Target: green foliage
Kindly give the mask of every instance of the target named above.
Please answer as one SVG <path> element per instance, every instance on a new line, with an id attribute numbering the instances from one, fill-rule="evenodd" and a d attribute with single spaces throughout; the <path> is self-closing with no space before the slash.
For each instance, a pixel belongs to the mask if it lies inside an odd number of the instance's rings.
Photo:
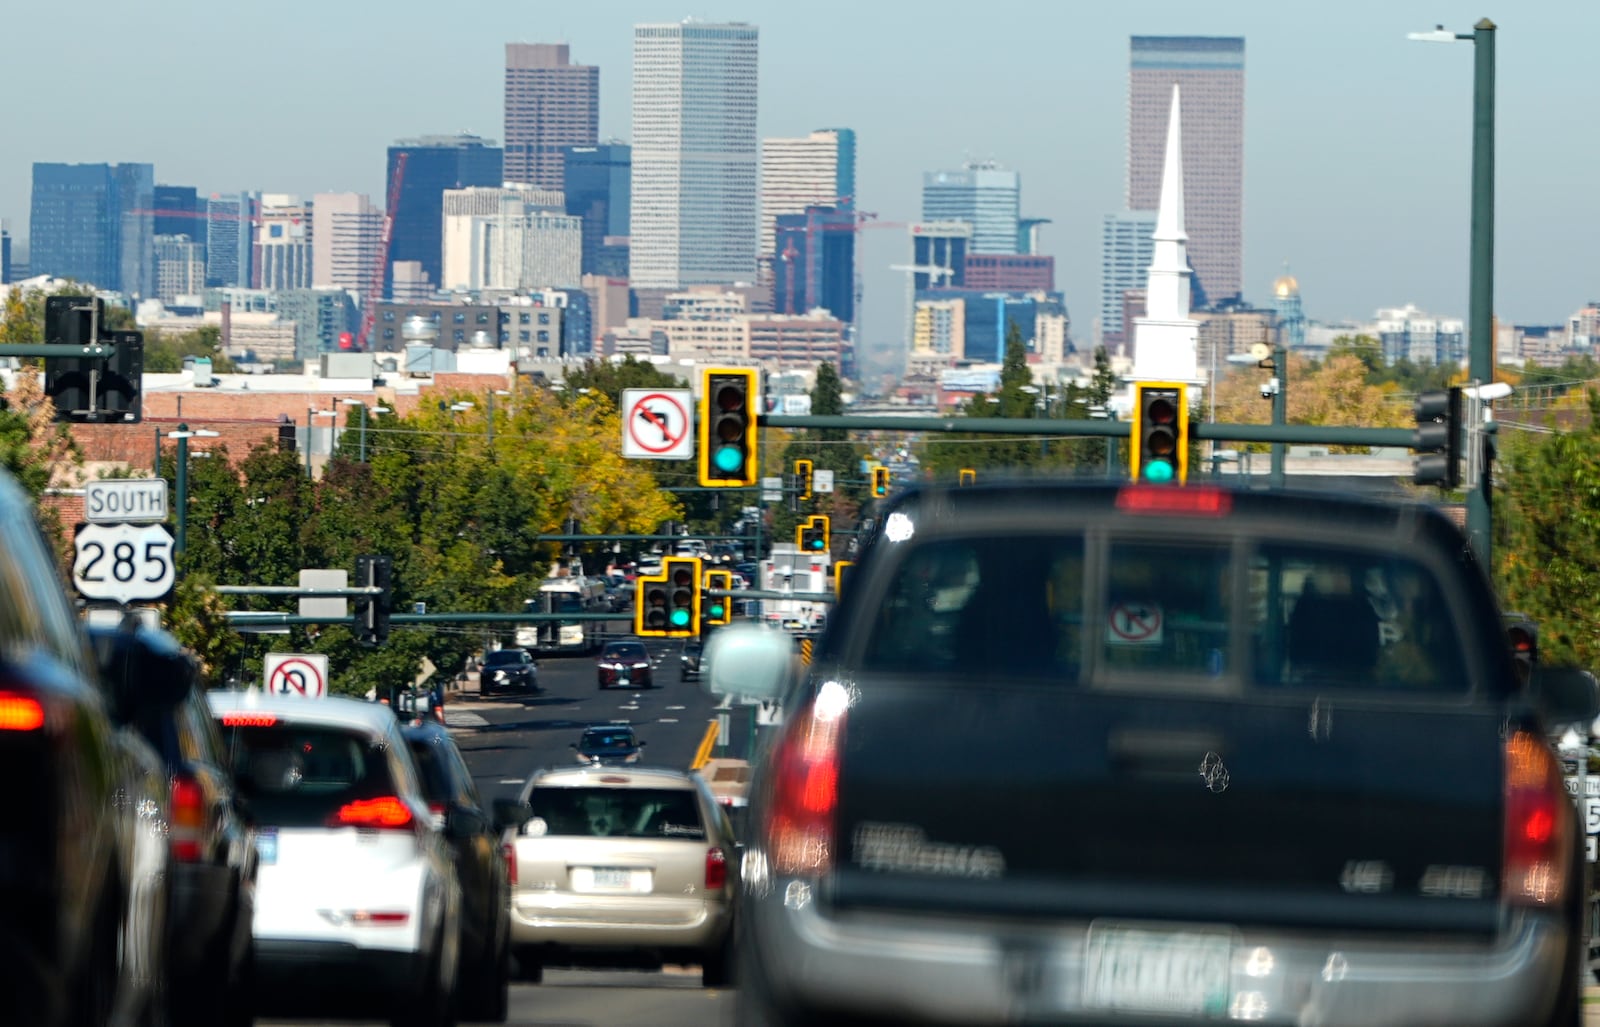
<path id="1" fill-rule="evenodd" d="M 229 626 L 225 613 L 227 606 L 224 598 L 211 590 L 217 582 L 207 576 L 195 574 L 180 578 L 169 604 L 166 619 L 174 636 L 199 659 L 202 672 L 208 681 L 215 682 L 223 670 L 235 660 L 245 647 L 244 639 Z"/>
<path id="2" fill-rule="evenodd" d="M 832 470 L 836 489 L 833 493 L 814 493 L 810 500 L 797 502 L 793 509 L 786 503 L 772 509 L 772 538 L 778 542 L 793 542 L 795 525 L 815 514 L 828 514 L 835 529 L 845 529 L 857 521 L 870 489 L 860 472 L 860 463 L 867 453 L 867 447 L 851 439 L 851 433 L 844 429 L 809 429 L 795 433 L 784 447 L 769 447 L 777 452 L 776 464 L 762 472 L 767 476 L 793 476 L 796 460 L 810 459 L 815 470 Z M 819 417 L 844 414 L 842 381 L 834 364 L 823 362 L 817 366 L 814 386 L 810 394 L 812 414 Z"/>
<path id="3" fill-rule="evenodd" d="M 154 331 L 146 333 L 144 352 L 144 370 L 148 373 L 177 373 L 182 371 L 184 357 L 207 357 L 211 359 L 215 373 L 232 373 L 235 369 L 233 362 L 221 349 L 220 329 L 214 326 L 206 325 L 191 331 L 170 334 Z"/>
<path id="4" fill-rule="evenodd" d="M 1555 367 L 1527 366 L 1522 370 L 1518 388 L 1527 390 L 1547 388 L 1558 394 L 1562 394 L 1585 383 L 1600 382 L 1600 361 L 1587 354 L 1569 356 L 1563 363 Z"/>
<path id="5" fill-rule="evenodd" d="M 609 399 L 613 409 L 620 407 L 622 390 L 633 388 L 686 388 L 682 379 L 664 372 L 653 363 L 638 360 L 633 354 L 627 354 L 621 362 L 590 359 L 580 368 L 566 372 L 563 378 L 564 395 L 570 402 L 585 394 L 582 390 L 603 394 Z"/>
<path id="6" fill-rule="evenodd" d="M 1545 662 L 1573 664 L 1589 669 L 1600 668 L 1600 608 L 1594 583 L 1600 580 L 1600 430 L 1600 395 L 1591 390 L 1587 394 L 1590 416 L 1583 428 L 1550 434 L 1512 433 L 1502 434 L 1500 476 L 1493 495 L 1494 551 L 1497 555 L 1496 576 L 1505 608 L 1529 614 L 1539 624 L 1541 657 Z"/>

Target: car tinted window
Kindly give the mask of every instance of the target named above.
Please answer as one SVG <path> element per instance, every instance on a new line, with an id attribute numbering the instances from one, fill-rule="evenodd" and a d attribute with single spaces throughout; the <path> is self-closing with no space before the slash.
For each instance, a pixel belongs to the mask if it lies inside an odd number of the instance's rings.
<path id="1" fill-rule="evenodd" d="M 497 650 L 486 654 L 484 664 L 490 666 L 515 664 L 522 662 L 522 655 L 520 651 L 508 650 Z"/>
<path id="2" fill-rule="evenodd" d="M 704 839 L 706 835 L 693 792 L 687 789 L 563 788 L 533 788 L 529 801 L 537 822 L 530 833 L 560 836 Z"/>
<path id="3" fill-rule="evenodd" d="M 441 747 L 428 738 L 409 738 L 407 742 L 416 768 L 424 798 L 431 803 L 445 803 L 456 797 L 456 790 L 452 785 L 450 768 L 444 758 Z"/>
<path id="4" fill-rule="evenodd" d="M 1249 573 L 1250 621 L 1256 684 L 1276 687 L 1327 686 L 1395 692 L 1463 693 L 1470 687 L 1463 656 L 1465 649 L 1444 592 L 1435 575 L 1421 563 L 1401 555 L 1319 547 L 1283 545 L 1261 547 L 1251 560 Z"/>
<path id="5" fill-rule="evenodd" d="M 580 743 L 581 747 L 598 749 L 605 748 L 629 748 L 636 745 L 635 737 L 631 731 L 615 730 L 586 732 Z"/>
<path id="6" fill-rule="evenodd" d="M 1225 544 L 1187 543 L 1183 545 L 1118 541 L 1110 546 L 1104 599 L 1105 629 L 1099 635 L 1101 660 L 1108 671 L 1133 670 L 1220 677 L 1233 666 L 1229 649 L 1232 552 Z"/>
<path id="7" fill-rule="evenodd" d="M 602 654 L 602 658 L 609 659 L 642 660 L 647 659 L 647 653 L 644 647 L 638 644 L 614 644 L 606 647 Z"/>
<path id="8" fill-rule="evenodd" d="M 324 826 L 346 803 L 398 794 L 407 782 L 397 782 L 392 771 L 388 741 L 353 730 L 326 726 L 282 725 L 271 727 L 223 727 L 230 760 L 241 793 L 250 801 L 254 812 L 262 824 L 287 827 Z"/>

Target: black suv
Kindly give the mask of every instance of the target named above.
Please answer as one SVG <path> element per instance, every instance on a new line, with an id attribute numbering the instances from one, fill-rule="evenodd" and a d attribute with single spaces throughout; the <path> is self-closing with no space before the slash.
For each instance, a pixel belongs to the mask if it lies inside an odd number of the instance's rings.
<path id="1" fill-rule="evenodd" d="M 480 669 L 480 694 L 487 695 L 497 690 L 514 689 L 520 692 L 532 692 L 538 689 L 537 665 L 531 656 L 522 648 L 505 648 L 486 652 Z"/>
<path id="2" fill-rule="evenodd" d="M 170 1014 L 175 1024 L 199 1027 L 231 1027 L 252 1022 L 253 945 L 252 930 L 257 859 L 254 832 L 235 788 L 220 732 L 206 704 L 197 665 L 166 632 L 143 628 L 97 639 L 105 655 L 103 663 L 113 667 L 133 660 L 141 647 L 158 656 L 173 669 L 163 689 L 153 690 L 131 713 L 132 722 L 165 762 L 170 798 L 168 839 L 170 904 L 167 917 Z"/>
<path id="3" fill-rule="evenodd" d="M 756 763 L 740 925 L 741 1024 L 833 1023 L 863 1015 L 946 1022 L 1124 1022 L 1573 1027 L 1582 1021 L 1583 832 L 1548 734 L 1596 716 L 1596 680 L 1583 670 L 1545 667 L 1519 674 L 1490 582 L 1458 528 L 1436 508 L 1315 494 L 1170 485 L 997 484 L 915 491 L 890 499 L 801 681 L 783 633 L 736 625 L 714 633 L 707 656 L 712 691 L 783 700 L 782 720 Z"/>
<path id="4" fill-rule="evenodd" d="M 507 1018 L 509 978 L 509 893 L 515 863 L 505 832 L 521 827 L 531 816 L 527 803 L 499 798 L 485 810 L 465 761 L 446 728 L 434 721 L 418 719 L 402 728 L 416 766 L 422 789 L 437 822 L 449 841 L 462 894 L 461 941 L 457 987 L 459 1013 L 465 1020 L 501 1023 Z"/>

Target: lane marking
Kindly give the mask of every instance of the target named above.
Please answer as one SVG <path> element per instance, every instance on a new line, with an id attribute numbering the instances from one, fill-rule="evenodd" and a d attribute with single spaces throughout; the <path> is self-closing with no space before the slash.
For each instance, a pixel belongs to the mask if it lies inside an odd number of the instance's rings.
<path id="1" fill-rule="evenodd" d="M 670 705 L 664 708 L 668 711 L 682 711 L 686 709 L 686 706 L 682 705 Z"/>
<path id="2" fill-rule="evenodd" d="M 677 718 L 670 718 L 665 717 L 661 718 L 658 718 L 657 723 L 666 724 L 674 724 L 679 722 Z"/>
<path id="3" fill-rule="evenodd" d="M 501 779 L 497 782 L 502 785 L 515 784 L 523 784 L 525 779 L 517 778 L 515 779 Z"/>

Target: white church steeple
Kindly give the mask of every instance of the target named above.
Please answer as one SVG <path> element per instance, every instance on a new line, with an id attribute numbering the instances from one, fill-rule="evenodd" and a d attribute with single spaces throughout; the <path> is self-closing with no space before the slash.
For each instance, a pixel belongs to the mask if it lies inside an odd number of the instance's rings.
<path id="1" fill-rule="evenodd" d="M 1174 84 L 1167 133 L 1161 192 L 1146 290 L 1146 315 L 1135 320 L 1133 378 L 1146 380 L 1197 381 L 1198 323 L 1190 318 L 1192 270 L 1187 261 L 1184 222 L 1184 190 L 1179 87 Z"/>

